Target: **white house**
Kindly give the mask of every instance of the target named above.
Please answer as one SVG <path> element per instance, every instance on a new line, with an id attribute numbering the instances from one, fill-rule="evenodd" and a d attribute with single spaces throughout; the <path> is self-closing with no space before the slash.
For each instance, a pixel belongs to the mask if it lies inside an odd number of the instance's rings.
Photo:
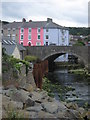
<path id="1" fill-rule="evenodd" d="M 53 45 L 68 46 L 69 44 L 69 30 L 68 29 L 57 24 L 52 21 L 52 19 L 48 18 L 47 19 L 47 23 L 44 27 L 44 45 Z"/>

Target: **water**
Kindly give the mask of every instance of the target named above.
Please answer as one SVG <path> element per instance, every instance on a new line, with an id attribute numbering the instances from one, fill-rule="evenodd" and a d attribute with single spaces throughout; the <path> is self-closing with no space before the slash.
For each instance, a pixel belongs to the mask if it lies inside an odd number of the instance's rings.
<path id="1" fill-rule="evenodd" d="M 89 102 L 89 98 L 90 98 L 89 94 L 89 90 L 90 84 L 89 85 L 85 77 L 85 76 L 73 74 L 72 73 L 68 73 L 68 71 L 69 70 L 65 69 L 60 70 L 62 69 L 58 69 L 56 70 L 52 73 L 49 73 L 48 78 L 50 80 L 53 82 L 58 81 L 60 84 L 61 85 L 64 87 L 67 86 L 69 86 L 75 89 L 72 91 L 67 91 L 67 92 L 62 95 L 64 96 L 62 96 L 65 101 L 71 102 L 75 102 L 80 106 L 84 106 L 86 102 Z M 57 92 L 53 93 L 55 94 L 55 97 L 57 100 L 61 100 L 60 99 Z"/>

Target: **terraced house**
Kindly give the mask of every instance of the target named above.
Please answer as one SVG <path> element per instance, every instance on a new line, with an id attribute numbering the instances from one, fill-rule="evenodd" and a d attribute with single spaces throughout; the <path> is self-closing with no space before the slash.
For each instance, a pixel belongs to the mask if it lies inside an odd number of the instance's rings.
<path id="1" fill-rule="evenodd" d="M 53 22 L 53 20 L 49 18 L 47 18 L 47 21 L 34 21 L 30 20 L 29 22 L 25 22 L 27 21 L 23 18 L 22 22 L 13 22 L 3 26 L 3 35 L 6 36 L 11 37 L 13 41 L 14 40 L 18 42 L 24 46 L 36 46 L 53 45 L 68 46 L 69 44 L 69 31 L 68 29 L 57 24 Z"/>

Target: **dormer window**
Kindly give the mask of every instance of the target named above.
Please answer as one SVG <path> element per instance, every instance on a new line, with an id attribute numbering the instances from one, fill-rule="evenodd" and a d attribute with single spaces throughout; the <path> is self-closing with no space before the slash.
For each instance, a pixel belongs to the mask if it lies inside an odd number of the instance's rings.
<path id="1" fill-rule="evenodd" d="M 38 33 L 40 33 L 40 28 L 38 28 Z"/>
<path id="2" fill-rule="evenodd" d="M 25 32 L 24 31 L 24 28 L 21 28 L 21 33 Z"/>

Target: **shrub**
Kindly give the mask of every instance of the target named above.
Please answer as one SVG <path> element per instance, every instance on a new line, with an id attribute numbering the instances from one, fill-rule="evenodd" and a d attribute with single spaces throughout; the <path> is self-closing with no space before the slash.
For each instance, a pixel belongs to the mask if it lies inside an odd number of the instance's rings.
<path id="1" fill-rule="evenodd" d="M 26 56 L 25 59 L 25 61 L 32 62 L 38 61 L 36 60 L 39 59 L 35 56 Z"/>

